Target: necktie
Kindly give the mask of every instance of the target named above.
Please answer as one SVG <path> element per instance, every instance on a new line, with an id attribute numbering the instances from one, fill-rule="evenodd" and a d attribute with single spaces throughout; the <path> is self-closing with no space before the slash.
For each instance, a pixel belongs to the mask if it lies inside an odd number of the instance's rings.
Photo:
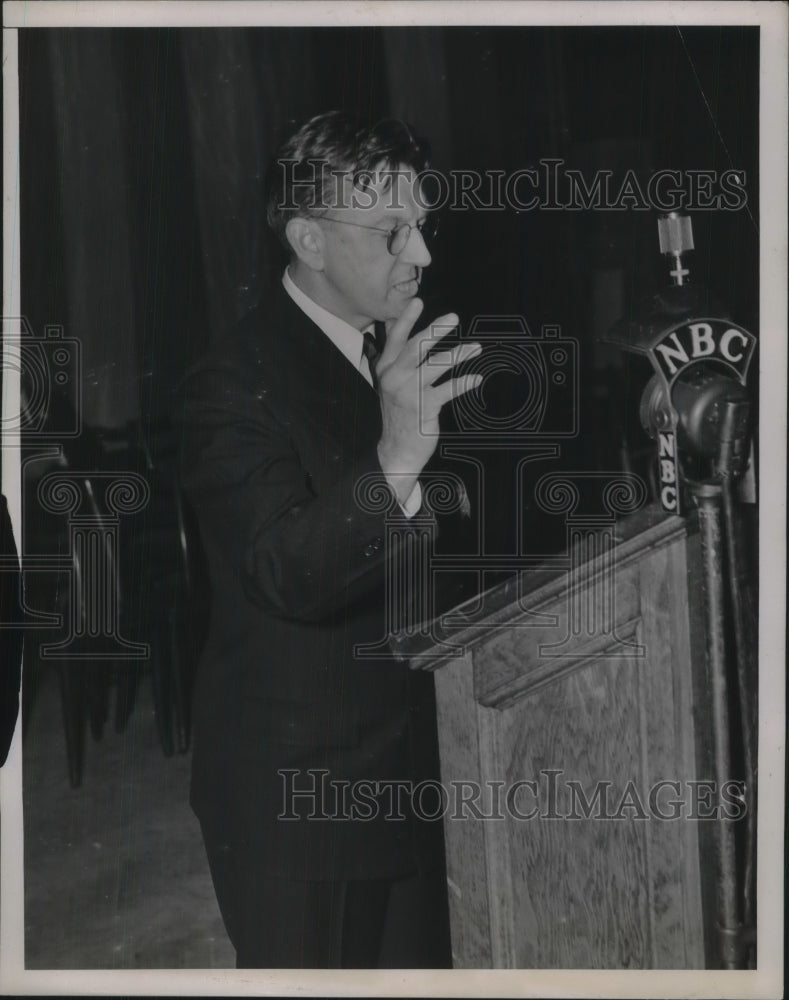
<path id="1" fill-rule="evenodd" d="M 385 341 L 385 328 L 383 323 L 377 322 L 374 329 L 376 332 L 368 331 L 363 334 L 363 354 L 367 358 L 372 381 L 373 388 L 377 391 L 378 385 L 376 370 L 377 363 L 383 350 Z"/>

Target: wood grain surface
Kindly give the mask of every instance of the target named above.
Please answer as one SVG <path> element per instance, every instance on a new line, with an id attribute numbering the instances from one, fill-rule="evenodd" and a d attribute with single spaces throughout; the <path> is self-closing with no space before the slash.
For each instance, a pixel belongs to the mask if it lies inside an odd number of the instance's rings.
<path id="1" fill-rule="evenodd" d="M 690 628 L 698 595 L 689 592 L 698 540 L 674 529 L 659 534 L 651 524 L 642 541 L 631 537 L 604 590 L 598 573 L 589 571 L 573 595 L 543 583 L 538 609 L 555 615 L 557 626 L 482 629 L 466 655 L 443 666 L 436 674 L 443 782 L 478 782 L 483 792 L 480 803 L 490 802 L 491 788 L 499 794 L 499 815 L 448 817 L 445 823 L 455 962 L 457 967 L 577 968 L 643 969 L 704 967 L 705 930 L 698 820 L 688 818 L 689 783 L 712 775 L 704 772 L 707 715 L 694 674 L 705 668 Z M 573 600 L 589 600 L 588 620 L 598 622 L 598 634 L 569 627 Z M 516 596 L 509 620 L 517 622 L 522 608 Z M 565 637 L 560 656 L 551 655 L 557 637 Z"/>

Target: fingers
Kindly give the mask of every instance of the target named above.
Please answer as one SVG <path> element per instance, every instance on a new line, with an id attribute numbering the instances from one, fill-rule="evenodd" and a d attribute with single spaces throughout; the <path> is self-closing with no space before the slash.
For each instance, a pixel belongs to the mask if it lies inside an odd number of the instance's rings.
<path id="1" fill-rule="evenodd" d="M 422 362 L 422 371 L 425 384 L 432 384 L 447 372 L 462 362 L 472 359 L 481 353 L 483 347 L 478 343 L 469 343 L 456 346 L 451 350 L 434 354 Z"/>
<path id="2" fill-rule="evenodd" d="M 410 301 L 401 315 L 391 325 L 387 324 L 387 333 L 385 346 L 381 356 L 381 363 L 387 363 L 400 354 L 412 330 L 424 307 L 423 301 L 416 297 Z"/>
<path id="3" fill-rule="evenodd" d="M 450 380 L 438 387 L 431 387 L 429 391 L 436 409 L 440 409 L 445 403 L 478 387 L 483 382 L 483 376 L 479 374 L 471 374 Z"/>
<path id="4" fill-rule="evenodd" d="M 406 347 L 410 353 L 406 357 L 412 359 L 421 358 L 421 345 L 426 341 L 434 340 L 436 343 L 457 326 L 460 320 L 456 313 L 451 313 L 440 316 L 416 335 L 409 339 L 412 330 L 423 310 L 424 305 L 421 299 L 414 297 L 398 319 L 387 325 L 386 345 L 382 355 L 382 362 L 388 363 L 402 354 Z"/>
<path id="5" fill-rule="evenodd" d="M 454 312 L 440 316 L 408 341 L 408 347 L 414 355 L 418 356 L 421 363 L 424 358 L 422 345 L 427 344 L 427 349 L 438 345 L 442 339 L 459 325 L 459 317 Z"/>

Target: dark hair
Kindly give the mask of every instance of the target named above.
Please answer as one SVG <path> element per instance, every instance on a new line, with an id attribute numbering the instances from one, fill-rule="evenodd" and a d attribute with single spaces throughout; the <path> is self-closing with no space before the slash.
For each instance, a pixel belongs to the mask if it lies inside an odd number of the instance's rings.
<path id="1" fill-rule="evenodd" d="M 363 124 L 360 116 L 335 110 L 314 117 L 299 128 L 282 146 L 269 167 L 266 188 L 266 212 L 268 224 L 286 248 L 290 250 L 285 233 L 288 219 L 298 216 L 320 216 L 329 209 L 339 174 L 349 174 L 355 183 L 364 184 L 364 178 L 378 168 L 395 171 L 402 166 L 411 167 L 417 174 L 427 168 L 430 149 L 426 140 L 416 137 L 411 127 L 399 119 L 385 119 L 371 126 Z"/>

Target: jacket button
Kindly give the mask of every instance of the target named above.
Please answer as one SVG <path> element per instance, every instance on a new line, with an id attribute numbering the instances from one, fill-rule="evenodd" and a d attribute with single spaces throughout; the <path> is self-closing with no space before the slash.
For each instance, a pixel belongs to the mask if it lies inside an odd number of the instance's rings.
<path id="1" fill-rule="evenodd" d="M 376 550 L 372 543 L 368 543 L 363 550 L 365 557 L 371 557 Z"/>

